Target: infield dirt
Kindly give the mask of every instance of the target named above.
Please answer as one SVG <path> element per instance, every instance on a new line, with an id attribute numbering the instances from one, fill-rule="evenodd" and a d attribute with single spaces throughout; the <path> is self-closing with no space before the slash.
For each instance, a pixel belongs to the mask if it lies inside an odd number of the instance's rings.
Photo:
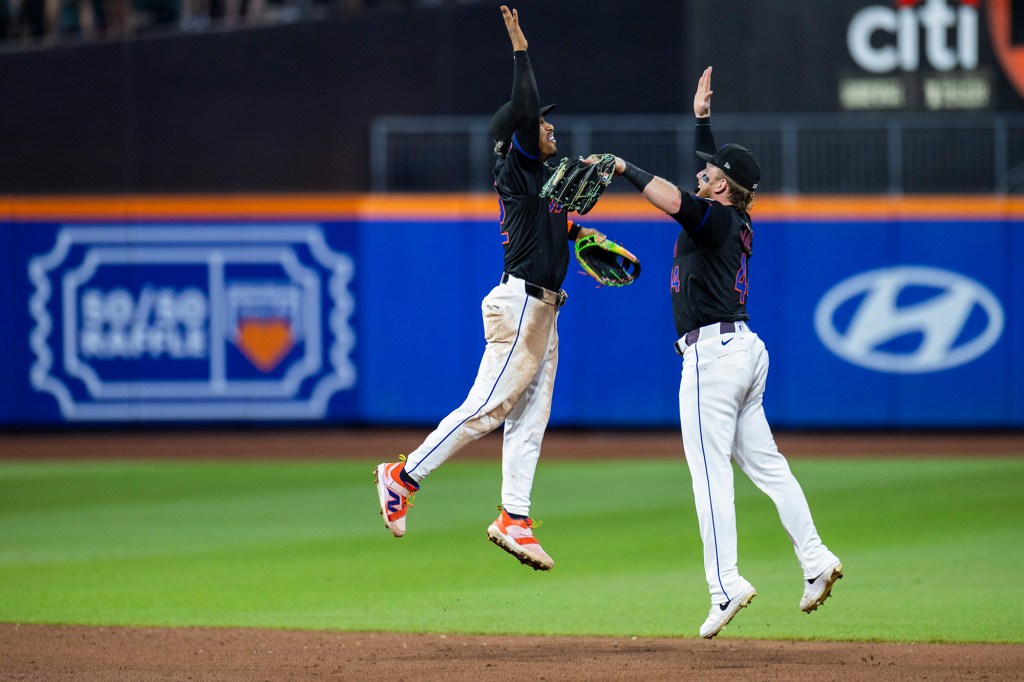
<path id="1" fill-rule="evenodd" d="M 131 680 L 251 681 L 332 680 L 449 680 L 453 682 L 492 680 L 786 680 L 798 681 L 965 680 L 1024 680 L 1024 647 L 1003 645 L 886 644 L 839 642 L 790 642 L 751 640 L 644 639 L 414 635 L 227 629 L 94 628 L 70 626 L 0 625 L 3 680 L 54 680 L 108 682 Z"/>

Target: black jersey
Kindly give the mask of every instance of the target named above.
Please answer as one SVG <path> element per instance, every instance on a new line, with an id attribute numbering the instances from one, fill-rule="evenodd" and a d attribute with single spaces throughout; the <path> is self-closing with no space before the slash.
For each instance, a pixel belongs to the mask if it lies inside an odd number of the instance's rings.
<path id="1" fill-rule="evenodd" d="M 675 246 L 671 279 L 671 292 L 676 330 L 680 338 L 693 329 L 717 322 L 750 320 L 746 310 L 746 302 L 749 289 L 749 262 L 752 255 L 753 233 L 749 214 L 713 200 L 700 198 L 681 190 L 681 207 L 673 216 L 682 227 Z M 694 150 L 713 154 L 716 148 L 710 126 L 710 117 L 696 119 Z M 705 162 L 698 157 L 695 168 L 698 173 L 704 168 Z"/>
<path id="2" fill-rule="evenodd" d="M 671 293 L 676 330 L 679 337 L 694 329 L 716 322 L 749 320 L 745 305 L 749 286 L 748 272 L 753 236 L 749 216 L 736 208 L 681 192 L 682 202 L 680 210 L 673 216 L 683 227 L 676 241 L 671 276 Z"/>
<path id="3" fill-rule="evenodd" d="M 500 157 L 494 166 L 494 186 L 499 198 L 499 219 L 504 248 L 504 272 L 549 290 L 558 291 L 563 283 L 568 267 L 568 216 L 562 209 L 554 210 L 549 201 L 539 198 L 540 190 L 554 171 L 540 159 L 540 108 L 536 82 L 526 50 L 514 52 L 514 75 L 511 102 L 514 131 L 507 155 Z"/>
<path id="4" fill-rule="evenodd" d="M 561 287 L 567 272 L 569 259 L 568 238 L 568 218 L 563 209 L 554 210 L 549 201 L 539 196 L 542 186 L 554 171 L 536 157 L 532 157 L 520 148 L 514 136 L 512 147 L 507 156 L 498 160 L 494 170 L 494 186 L 499 198 L 501 236 L 504 244 L 504 272 L 549 290 L 558 291 Z"/>

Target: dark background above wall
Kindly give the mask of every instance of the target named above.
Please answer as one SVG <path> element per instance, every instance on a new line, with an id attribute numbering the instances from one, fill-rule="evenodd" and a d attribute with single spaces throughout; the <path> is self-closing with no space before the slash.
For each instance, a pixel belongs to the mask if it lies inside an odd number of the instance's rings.
<path id="1" fill-rule="evenodd" d="M 509 96 L 512 72 L 510 44 L 496 4 L 479 3 L 444 7 L 417 7 L 282 25 L 91 42 L 0 53 L 0 194 L 79 193 L 362 191 L 369 189 L 369 126 L 374 117 L 389 115 L 449 115 L 486 117 Z M 906 98 L 901 110 L 927 112 L 923 86 L 991 88 L 982 112 L 1021 111 L 1023 101 L 1011 82 L 1014 77 L 997 55 L 986 6 L 947 2 L 949 11 L 974 13 L 977 65 L 938 70 L 928 53 L 927 25 L 920 23 L 918 66 L 871 74 L 855 62 L 847 42 L 848 27 L 871 3 L 867 1 L 737 0 L 727 3 L 644 0 L 628 3 L 522 0 L 518 6 L 543 100 L 559 102 L 557 115 L 660 114 L 692 117 L 692 93 L 700 70 L 714 64 L 715 112 L 731 114 L 813 112 L 829 114 L 870 103 L 871 98 L 899 90 Z M 871 32 L 871 45 L 884 51 L 903 38 L 880 29 Z M 944 48 L 960 56 L 957 31 L 949 29 Z M 847 93 L 868 98 L 842 103 L 840 91 L 848 85 Z M 877 11 L 897 12 L 890 2 Z"/>

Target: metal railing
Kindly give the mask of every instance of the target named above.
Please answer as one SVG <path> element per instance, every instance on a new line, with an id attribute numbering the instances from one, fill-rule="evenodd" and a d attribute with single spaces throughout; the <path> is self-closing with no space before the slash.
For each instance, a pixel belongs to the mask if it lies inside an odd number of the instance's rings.
<path id="1" fill-rule="evenodd" d="M 714 115 L 713 122 L 716 143 L 737 142 L 753 150 L 763 170 L 759 191 L 789 194 L 1024 193 L 1024 115 L 995 113 L 945 114 L 862 114 Z M 391 116 L 376 118 L 371 126 L 371 182 L 373 191 L 484 191 L 490 187 L 494 157 L 488 131 L 489 117 Z M 611 151 L 650 171 L 689 186 L 694 170 L 692 117 L 684 116 L 553 116 L 560 152 L 564 155 Z M 614 183 L 611 190 L 624 191 Z"/>

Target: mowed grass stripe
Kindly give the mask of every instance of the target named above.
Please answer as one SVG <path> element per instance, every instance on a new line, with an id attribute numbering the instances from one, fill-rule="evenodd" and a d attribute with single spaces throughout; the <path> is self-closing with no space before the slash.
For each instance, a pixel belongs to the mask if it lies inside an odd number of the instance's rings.
<path id="1" fill-rule="evenodd" d="M 580 634 L 694 637 L 708 607 L 689 476 L 681 459 L 541 463 L 533 495 L 534 514 L 545 521 L 537 534 L 557 562 L 549 575 L 525 568 L 486 541 L 484 530 L 495 514 L 500 490 L 500 462 L 453 461 L 429 479 L 409 516 L 409 535 L 393 540 L 377 516 L 370 462 L 164 462 L 0 463 L 0 621 L 13 622 L 186 626 L 197 625 L 480 633 Z M 1019 543 L 1024 522 L 1024 459 L 887 459 L 793 460 L 824 541 L 843 558 L 847 575 L 837 586 L 834 598 L 811 616 L 798 611 L 802 577 L 773 505 L 740 472 L 736 473 L 741 570 L 758 588 L 759 598 L 724 632 L 727 637 L 1024 643 L 1024 591 L 1015 577 L 1024 555 Z"/>

